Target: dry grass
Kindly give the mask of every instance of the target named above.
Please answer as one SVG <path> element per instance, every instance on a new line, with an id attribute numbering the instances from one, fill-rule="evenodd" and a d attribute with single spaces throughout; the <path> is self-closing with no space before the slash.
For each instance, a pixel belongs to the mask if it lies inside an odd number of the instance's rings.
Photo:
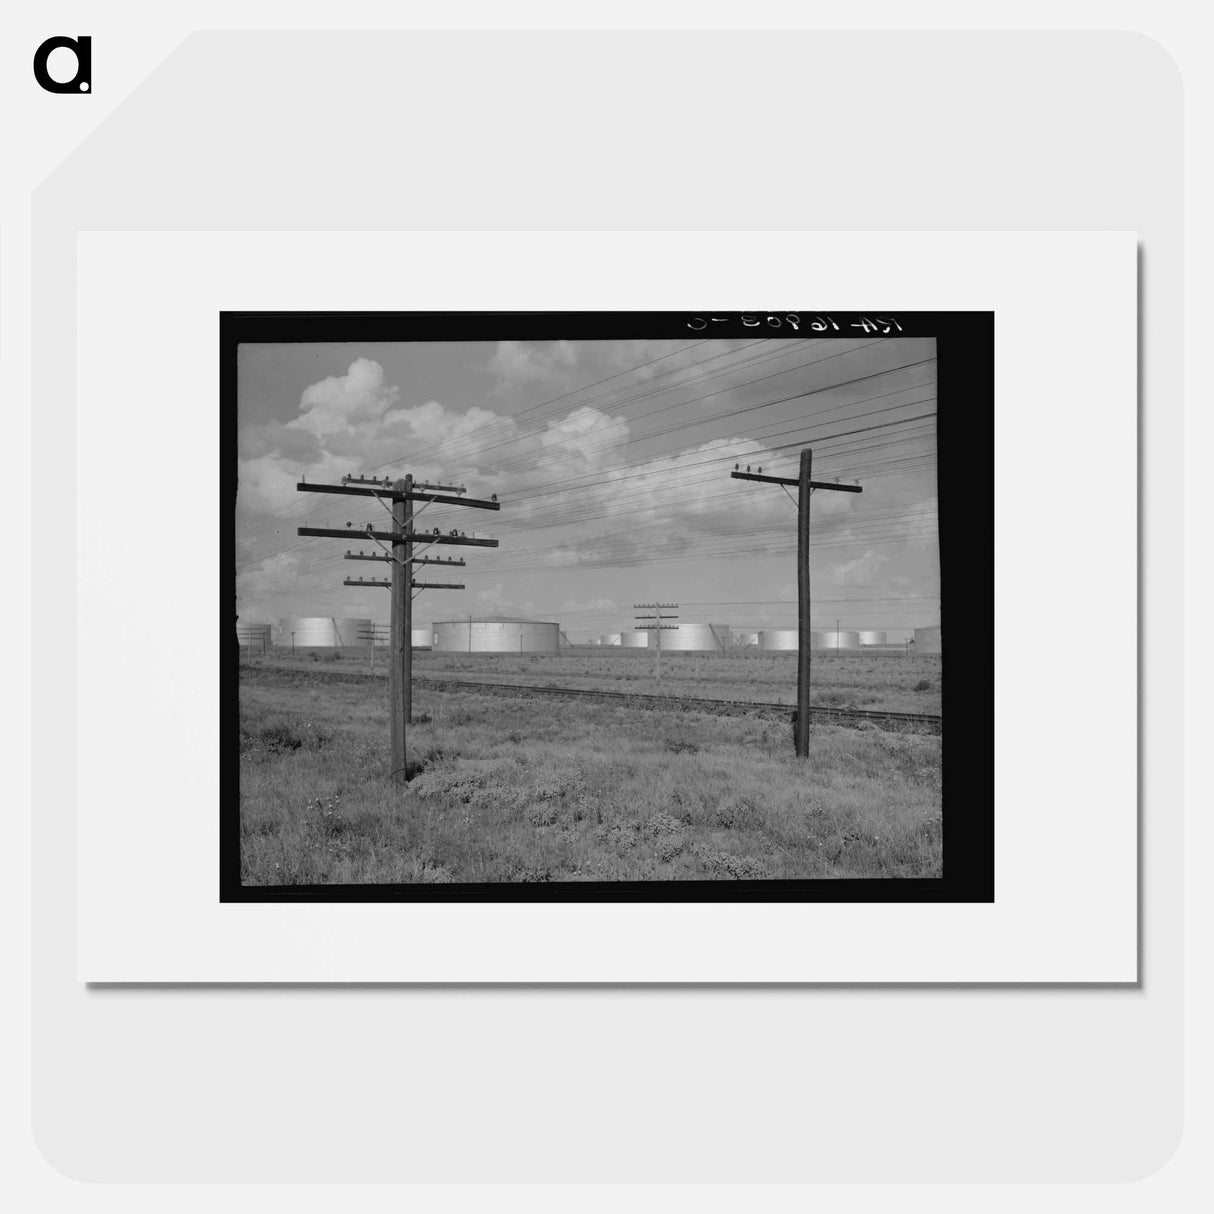
<path id="1" fill-rule="evenodd" d="M 467 654 L 421 651 L 414 654 L 414 674 L 419 677 L 449 677 L 499 682 L 711 698 L 749 700 L 794 704 L 796 696 L 795 652 L 712 655 L 665 653 L 661 660 L 661 681 L 656 680 L 654 654 L 646 651 L 582 648 L 551 655 Z M 941 712 L 941 656 L 822 651 L 814 653 L 811 681 L 813 701 L 833 706 L 892 711 L 935 713 Z M 368 670 L 367 652 L 346 651 L 335 661 L 332 653 L 292 657 L 280 649 L 259 663 L 293 669 Z M 386 671 L 382 652 L 376 657 L 376 673 L 382 677 Z"/>
<path id="2" fill-rule="evenodd" d="M 942 864 L 940 737 L 816 725 L 807 764 L 793 758 L 787 723 L 686 712 L 636 711 L 604 704 L 419 692 L 409 756 L 421 769 L 404 791 L 388 785 L 386 707 L 383 685 L 369 681 L 309 683 L 304 672 L 277 671 L 271 663 L 246 672 L 241 692 L 242 880 L 251 884 L 939 876 Z"/>

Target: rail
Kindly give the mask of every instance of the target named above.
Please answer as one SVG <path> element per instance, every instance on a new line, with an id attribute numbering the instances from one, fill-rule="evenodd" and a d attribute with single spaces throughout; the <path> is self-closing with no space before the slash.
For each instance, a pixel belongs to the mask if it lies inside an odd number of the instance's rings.
<path id="1" fill-rule="evenodd" d="M 685 708 L 690 705 L 709 711 L 735 710 L 790 714 L 795 706 L 789 704 L 680 696 L 668 696 L 646 693 L 517 684 L 509 684 L 439 678 L 415 677 L 414 683 L 434 689 L 454 688 L 513 693 L 542 694 L 640 702 L 656 707 Z M 877 710 L 854 709 L 827 705 L 811 705 L 811 714 L 846 721 L 881 722 L 926 728 L 934 732 L 942 732 L 942 715 Z"/>
<path id="2" fill-rule="evenodd" d="M 552 695 L 570 698 L 590 698 L 631 703 L 643 707 L 683 710 L 693 709 L 725 715 L 750 714 L 777 715 L 788 721 L 795 706 L 787 703 L 666 695 L 649 693 L 454 679 L 442 677 L 414 676 L 413 685 L 434 690 L 473 690 L 477 692 L 522 695 Z M 935 714 L 849 708 L 839 706 L 813 704 L 810 712 L 816 717 L 846 723 L 884 724 L 938 733 L 942 733 L 942 716 Z M 350 669 L 335 671 L 308 669 L 304 667 L 279 667 L 273 674 L 329 681 L 360 681 L 378 676 Z"/>

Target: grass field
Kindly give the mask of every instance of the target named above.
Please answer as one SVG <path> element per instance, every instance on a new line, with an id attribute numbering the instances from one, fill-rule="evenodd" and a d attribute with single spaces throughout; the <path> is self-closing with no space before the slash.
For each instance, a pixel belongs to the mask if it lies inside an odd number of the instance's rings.
<path id="1" fill-rule="evenodd" d="M 258 660 L 241 670 L 241 853 L 244 884 L 879 877 L 939 876 L 942 862 L 940 737 L 815 724 L 808 763 L 793 758 L 788 721 L 710 715 L 695 711 L 637 710 L 606 703 L 417 690 L 409 760 L 419 768 L 404 790 L 388 784 L 386 687 L 363 676 L 366 660 Z M 939 711 L 939 658 L 932 683 L 937 705 L 912 700 L 924 670 L 898 669 L 866 685 L 845 655 L 832 655 L 847 694 L 876 696 L 856 706 L 902 708 L 905 695 L 922 711 Z M 721 677 L 756 668 L 750 680 L 721 678 L 737 698 L 778 699 L 755 691 L 774 664 L 709 658 L 722 663 Z M 573 668 L 560 677 L 561 654 L 533 667 L 514 658 L 516 672 L 576 686 Z M 667 668 L 685 664 L 689 696 L 706 694 L 688 656 L 664 660 L 663 692 L 677 681 Z M 482 662 L 477 655 L 418 655 L 440 660 L 454 674 L 488 677 L 458 661 Z M 583 655 L 570 655 L 582 664 L 581 678 L 607 680 L 612 671 L 587 669 Z M 499 676 L 510 659 L 495 656 L 486 668 Z"/>
<path id="2" fill-rule="evenodd" d="M 450 677 L 526 685 L 530 684 L 784 703 L 793 706 L 796 696 L 795 653 L 704 655 L 669 653 L 661 657 L 661 680 L 656 679 L 653 652 L 616 649 L 605 652 L 586 647 L 550 655 L 469 654 L 416 651 L 413 656 L 414 674 L 419 677 Z M 822 651 L 814 653 L 811 680 L 813 702 L 838 707 L 939 714 L 941 710 L 941 656 Z M 294 657 L 279 649 L 271 656 L 254 661 L 289 668 L 340 667 L 344 662 L 361 671 L 370 668 L 367 651 L 345 650 L 335 659 L 334 652 L 314 651 Z M 376 657 L 375 671 L 386 675 L 383 651 Z"/>

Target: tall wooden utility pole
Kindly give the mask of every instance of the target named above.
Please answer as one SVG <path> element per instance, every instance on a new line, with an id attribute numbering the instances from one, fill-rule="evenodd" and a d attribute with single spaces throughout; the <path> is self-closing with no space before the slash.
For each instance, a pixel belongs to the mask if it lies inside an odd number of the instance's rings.
<path id="1" fill-rule="evenodd" d="M 648 609 L 657 614 L 636 616 L 636 620 L 654 620 L 653 624 L 640 624 L 637 629 L 652 632 L 655 636 L 656 651 L 655 662 L 655 680 L 660 683 L 661 632 L 665 630 L 678 629 L 678 624 L 663 623 L 664 620 L 676 619 L 678 604 L 649 603 L 651 604 L 634 604 L 634 609 Z"/>
<path id="2" fill-rule="evenodd" d="M 736 469 L 730 473 L 732 478 L 797 487 L 798 531 L 798 658 L 797 664 L 798 684 L 797 713 L 794 733 L 797 757 L 808 757 L 811 668 L 810 517 L 810 500 L 813 490 L 822 490 L 861 493 L 861 486 L 812 481 L 812 449 L 803 449 L 800 454 L 799 476 L 795 479 L 756 474 Z"/>
<path id="3" fill-rule="evenodd" d="M 463 584 L 423 582 L 412 577 L 414 564 L 464 564 L 414 554 L 435 544 L 498 547 L 496 539 L 469 538 L 455 529 L 444 536 L 437 527 L 431 533 L 415 532 L 415 516 L 433 504 L 500 510 L 495 494 L 491 500 L 468 499 L 463 487 L 415 483 L 411 474 L 395 481 L 353 476 L 343 477 L 340 485 L 297 484 L 297 491 L 373 497 L 391 514 L 391 530 L 377 530 L 372 523 L 362 529 L 297 528 L 300 536 L 371 539 L 383 550 L 383 555 L 345 552 L 346 559 L 391 561 L 391 580 L 344 579 L 347 586 L 390 588 L 392 596 L 390 633 L 389 702 L 392 782 L 402 785 L 407 781 L 407 730 L 412 718 L 412 599 L 424 589 L 464 589 Z M 415 512 L 414 502 L 424 503 Z"/>
<path id="4" fill-rule="evenodd" d="M 808 756 L 811 676 L 811 644 L 812 640 L 810 547 L 812 450 L 804 448 L 800 454 L 798 485 L 798 645 L 797 671 L 798 704 L 794 730 L 795 754 L 802 759 Z"/>
<path id="5" fill-rule="evenodd" d="M 395 536 L 392 547 L 391 646 L 389 660 L 390 735 L 391 741 L 391 773 L 393 781 L 402 782 L 406 768 L 406 733 L 412 719 L 411 708 L 411 590 L 412 570 L 409 561 L 411 546 L 404 541 L 411 515 L 410 504 L 403 496 L 393 500 L 393 529 Z M 408 475 L 393 485 L 394 491 L 403 495 L 412 489 L 412 476 Z"/>

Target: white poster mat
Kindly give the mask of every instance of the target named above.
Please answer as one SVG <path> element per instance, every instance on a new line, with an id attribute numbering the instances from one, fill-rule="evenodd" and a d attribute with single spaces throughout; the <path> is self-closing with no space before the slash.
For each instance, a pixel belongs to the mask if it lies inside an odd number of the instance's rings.
<path id="1" fill-rule="evenodd" d="M 78 239 L 77 488 L 78 978 L 91 981 L 864 982 L 1133 982 L 1137 979 L 1136 388 L 1136 245 L 1133 233 L 467 232 L 82 232 Z M 996 902 L 984 905 L 782 904 L 219 904 L 218 871 L 220 609 L 231 589 L 219 572 L 220 528 L 227 523 L 219 472 L 218 315 L 222 310 L 692 310 L 705 307 L 907 311 L 990 310 L 996 314 L 996 466 L 980 451 L 969 469 L 974 496 L 996 492 Z M 966 604 L 949 603 L 950 617 L 963 620 Z"/>

